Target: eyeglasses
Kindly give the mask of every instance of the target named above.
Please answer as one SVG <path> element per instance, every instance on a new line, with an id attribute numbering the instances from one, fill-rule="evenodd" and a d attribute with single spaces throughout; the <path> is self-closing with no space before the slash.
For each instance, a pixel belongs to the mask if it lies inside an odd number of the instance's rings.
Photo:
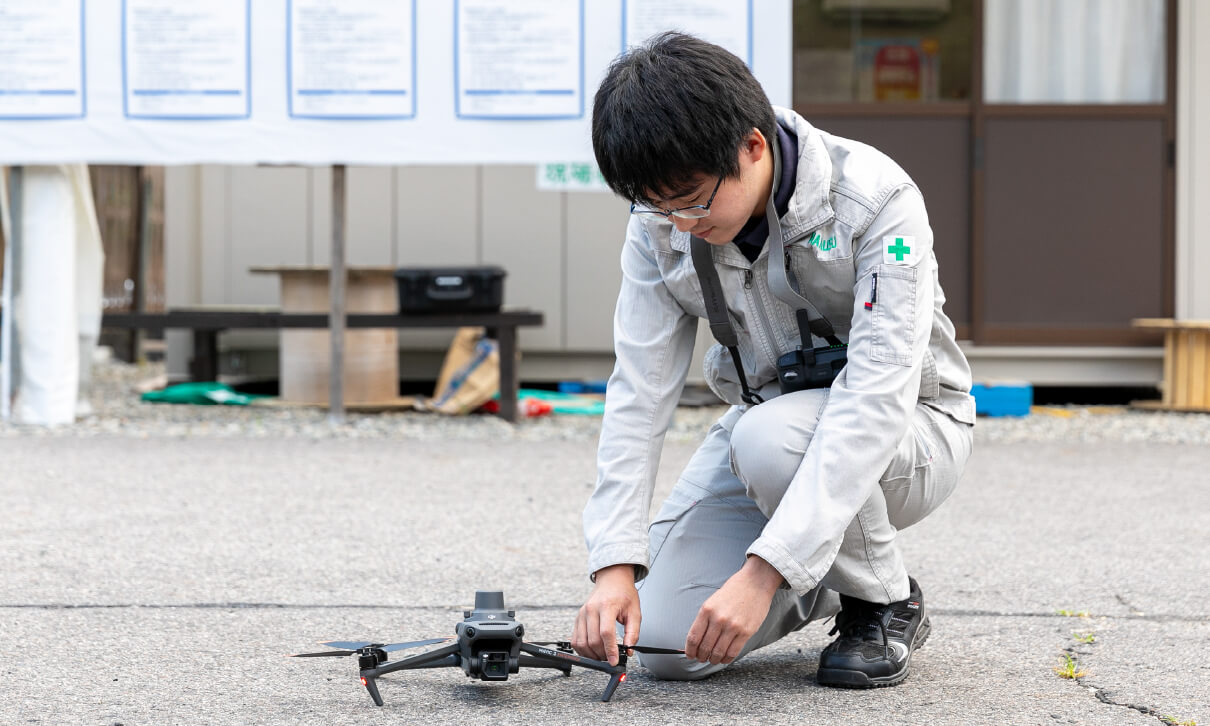
<path id="1" fill-rule="evenodd" d="M 708 200 L 704 205 L 694 205 L 668 210 L 646 206 L 633 202 L 630 209 L 630 214 L 659 215 L 666 218 L 672 216 L 685 219 L 700 219 L 709 216 L 711 205 L 723 180 L 723 175 L 720 175 Z"/>

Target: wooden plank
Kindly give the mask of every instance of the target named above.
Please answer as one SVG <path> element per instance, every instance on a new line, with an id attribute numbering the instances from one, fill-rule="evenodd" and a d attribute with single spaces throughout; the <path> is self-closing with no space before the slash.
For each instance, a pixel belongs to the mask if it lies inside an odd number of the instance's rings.
<path id="1" fill-rule="evenodd" d="M 412 396 L 407 397 L 396 397 L 392 399 L 369 403 L 354 403 L 346 404 L 345 408 L 347 412 L 356 413 L 370 413 L 407 411 L 428 412 L 425 408 L 419 406 L 419 398 Z M 327 403 L 287 401 L 277 397 L 269 398 L 254 399 L 250 405 L 276 409 L 322 409 L 327 408 Z"/>
<path id="2" fill-rule="evenodd" d="M 1186 395 L 1185 406 L 1198 406 L 1198 400 L 1196 394 L 1197 382 L 1198 378 L 1196 368 L 1196 333 L 1189 331 L 1182 331 L 1184 350 L 1183 354 L 1185 358 L 1184 362 L 1186 375 L 1185 380 L 1185 387 Z"/>
<path id="3" fill-rule="evenodd" d="M 1204 332 L 1189 332 L 1191 361 L 1190 370 L 1190 405 L 1197 406 L 1210 406 L 1210 400 L 1207 396 L 1207 346 L 1210 341 L 1210 335 Z"/>
<path id="4" fill-rule="evenodd" d="M 1176 341 L 1174 356 L 1174 379 L 1173 383 L 1174 391 L 1173 406 L 1186 406 L 1190 405 L 1189 394 L 1189 360 L 1187 354 L 1187 334 L 1183 331 L 1175 331 L 1173 335 Z"/>
<path id="5" fill-rule="evenodd" d="M 332 337 L 326 329 L 314 330 L 283 330 L 281 334 L 280 379 L 280 397 L 285 400 L 309 403 L 375 404 L 396 398 L 398 394 L 397 333 L 393 329 L 336 330 L 337 340 L 343 342 L 343 369 L 337 379 L 337 367 L 332 360 Z M 328 310 L 332 297 L 328 270 L 281 272 L 281 296 L 283 313 L 314 313 Z M 392 314 L 397 306 L 393 274 L 388 270 L 376 274 L 364 273 L 349 277 L 347 287 L 343 286 L 342 312 Z M 344 314 L 336 320 L 347 325 Z"/>
<path id="6" fill-rule="evenodd" d="M 1173 330 L 1165 334 L 1164 370 L 1162 387 L 1163 393 L 1163 404 L 1172 406 L 1175 402 L 1175 374 L 1176 334 Z"/>
<path id="7" fill-rule="evenodd" d="M 1130 408 L 1144 410 L 1201 413 L 1210 413 L 1210 406 L 1186 406 L 1168 405 L 1160 401 L 1135 401 L 1130 404 Z"/>
<path id="8" fill-rule="evenodd" d="M 143 166 L 143 180 L 150 185 L 151 196 L 150 203 L 144 210 L 147 233 L 145 256 L 147 265 L 142 274 L 142 283 L 145 288 L 144 303 L 147 311 L 163 311 L 166 305 L 166 291 L 164 245 L 166 214 L 165 209 L 165 168 L 161 166 Z"/>
<path id="9" fill-rule="evenodd" d="M 1132 320 L 1132 327 L 1140 329 L 1167 330 L 1210 330 L 1210 320 L 1176 320 L 1168 318 L 1138 318 Z"/>
<path id="10" fill-rule="evenodd" d="M 93 194 L 98 226 L 101 234 L 105 258 L 103 277 L 103 306 L 105 310 L 128 311 L 133 309 L 133 286 L 137 276 L 136 271 L 139 222 L 137 215 L 140 191 L 138 167 L 96 165 L 88 167 Z"/>

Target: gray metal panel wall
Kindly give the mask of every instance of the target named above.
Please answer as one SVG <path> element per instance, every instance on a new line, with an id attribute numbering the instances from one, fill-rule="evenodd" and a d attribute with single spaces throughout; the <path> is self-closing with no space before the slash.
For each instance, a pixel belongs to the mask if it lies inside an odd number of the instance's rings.
<path id="1" fill-rule="evenodd" d="M 290 167 L 262 168 L 246 166 L 228 166 L 230 231 L 226 241 L 226 286 L 223 304 L 273 305 L 279 302 L 279 284 L 276 276 L 250 273 L 249 268 L 256 266 L 294 264 L 307 264 L 307 242 L 311 235 L 306 214 L 298 212 L 307 208 L 310 170 Z"/>
<path id="2" fill-rule="evenodd" d="M 226 286 L 228 240 L 230 235 L 229 191 L 230 187 L 230 167 L 211 165 L 201 167 L 198 220 L 200 229 L 198 258 L 201 266 L 199 285 L 200 298 L 192 302 L 202 304 L 219 304 L 229 302 Z"/>
<path id="3" fill-rule="evenodd" d="M 165 168 L 164 216 L 165 220 L 165 303 L 167 307 L 179 307 L 195 303 L 201 299 L 201 206 L 199 202 L 201 195 L 201 166 L 174 166 Z M 188 368 L 188 361 L 192 354 L 192 337 L 188 331 L 168 330 L 164 334 L 167 346 L 166 363 L 169 371 L 184 373 Z"/>
<path id="4" fill-rule="evenodd" d="M 422 166 L 418 167 L 398 167 L 392 170 L 395 178 L 394 197 L 394 264 L 401 267 L 477 264 L 481 261 L 481 237 L 478 218 L 481 201 L 481 168 L 469 166 L 450 167 Z"/>
<path id="5" fill-rule="evenodd" d="M 393 231 L 393 264 L 399 267 L 415 267 L 457 265 L 475 265 L 481 263 L 481 239 L 479 223 L 481 168 L 473 166 L 421 166 L 392 168 L 394 205 L 389 205 L 392 213 L 378 212 L 380 218 L 391 218 Z M 448 347 L 454 330 L 400 331 L 401 346 L 405 351 L 419 349 L 440 350 Z M 509 288 L 506 279 L 505 292 L 508 296 Z"/>
<path id="6" fill-rule="evenodd" d="M 536 174 L 533 166 L 483 166 L 483 196 L 480 210 L 482 235 L 482 263 L 506 267 L 505 302 L 510 305 L 541 310 L 545 316 L 545 327 L 522 333 L 525 349 L 548 351 L 563 350 L 564 300 L 564 227 L 562 194 L 538 191 L 536 187 Z"/>
<path id="7" fill-rule="evenodd" d="M 629 215 L 629 204 L 611 194 L 571 192 L 566 194 L 566 223 L 567 287 L 565 348 L 575 351 L 612 351 L 612 318 L 621 279 L 620 259 Z"/>
<path id="8" fill-rule="evenodd" d="M 349 219 L 347 251 L 349 265 L 433 266 L 475 264 L 506 267 L 505 304 L 542 310 L 546 317 L 545 327 L 521 331 L 522 350 L 534 352 L 612 354 L 612 312 L 620 279 L 619 257 L 626 224 L 626 205 L 608 193 L 567 193 L 536 190 L 534 166 L 405 167 L 350 167 L 347 184 Z M 277 304 L 281 298 L 273 275 L 251 275 L 250 266 L 328 264 L 331 227 L 331 176 L 329 168 L 205 166 L 198 171 L 196 256 L 202 267 L 194 300 L 177 299 L 175 304 Z M 400 331 L 404 350 L 445 350 L 453 331 Z M 272 346 L 276 336 L 266 333 L 232 332 L 225 347 Z"/>
<path id="9" fill-rule="evenodd" d="M 346 205 L 348 244 L 346 254 L 347 264 L 357 266 L 385 266 L 394 264 L 394 169 L 387 167 L 355 167 L 349 169 L 346 178 L 347 201 Z M 316 246 L 324 248 L 325 259 L 330 258 L 330 243 Z M 315 239 L 329 242 L 330 236 L 317 234 Z M 330 206 L 331 196 L 330 191 L 325 197 Z M 326 175 L 330 187 L 331 175 L 329 171 Z"/>

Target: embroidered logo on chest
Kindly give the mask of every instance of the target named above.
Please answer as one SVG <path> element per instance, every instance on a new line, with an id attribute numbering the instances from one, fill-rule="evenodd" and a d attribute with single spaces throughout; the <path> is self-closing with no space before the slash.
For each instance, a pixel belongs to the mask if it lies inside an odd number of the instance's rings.
<path id="1" fill-rule="evenodd" d="M 837 244 L 835 236 L 824 238 L 817 230 L 808 241 L 807 244 L 821 251 L 830 251 L 836 248 Z"/>
<path id="2" fill-rule="evenodd" d="M 904 266 L 914 266 L 918 259 L 916 248 L 915 238 L 911 236 L 890 236 L 882 238 L 883 263 Z"/>

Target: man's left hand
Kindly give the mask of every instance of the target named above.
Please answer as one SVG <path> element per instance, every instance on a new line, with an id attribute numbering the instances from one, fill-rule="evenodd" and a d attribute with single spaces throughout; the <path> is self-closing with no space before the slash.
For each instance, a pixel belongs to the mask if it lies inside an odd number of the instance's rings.
<path id="1" fill-rule="evenodd" d="M 716 664 L 729 664 L 737 657 L 749 639 L 759 628 L 767 615 L 774 595 L 784 581 L 779 572 L 761 558 L 750 554 L 741 570 L 727 580 L 721 588 L 704 603 L 688 633 L 685 650 L 688 659 Z"/>

